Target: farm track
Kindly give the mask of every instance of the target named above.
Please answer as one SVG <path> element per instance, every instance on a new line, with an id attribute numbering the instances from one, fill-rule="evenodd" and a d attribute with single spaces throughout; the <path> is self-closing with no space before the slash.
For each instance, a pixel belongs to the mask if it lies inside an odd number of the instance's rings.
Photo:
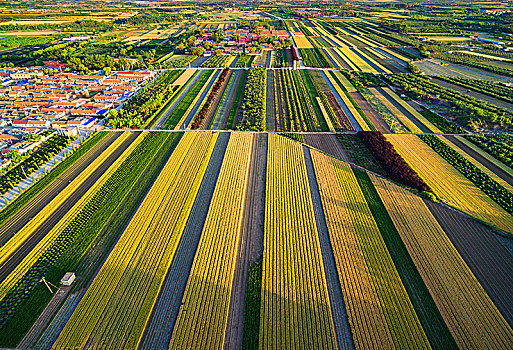
<path id="1" fill-rule="evenodd" d="M 360 92 L 350 92 L 351 97 L 353 98 L 367 116 L 372 123 L 380 132 L 385 133 L 392 133 L 389 127 L 383 120 L 376 112 L 372 107 L 368 101 L 364 98 Z"/>
<path id="2" fill-rule="evenodd" d="M 233 70 L 230 70 L 217 94 L 215 99 L 209 109 L 209 112 L 207 116 L 203 121 L 200 127 L 200 129 L 206 130 L 210 128 L 214 121 L 214 117 L 219 106 L 222 102 L 222 99 L 226 90 L 229 86 L 230 79 L 234 72 Z M 215 79 L 214 82 L 215 85 Z M 209 92 L 210 94 L 210 89 Z"/>
<path id="3" fill-rule="evenodd" d="M 45 329 L 52 319 L 54 315 L 58 310 L 61 305 L 65 300 L 71 288 L 65 286 L 58 289 L 47 306 L 44 310 L 40 315 L 34 324 L 18 345 L 17 348 L 20 349 L 32 349 L 39 338 Z"/>
<path id="4" fill-rule="evenodd" d="M 130 134 L 125 141 L 81 184 L 77 190 L 66 199 L 64 203 L 51 214 L 35 231 L 0 267 L 0 282 L 2 282 L 46 235 L 55 225 L 73 206 L 104 173 L 130 145 L 137 137 L 142 132 L 135 132 Z"/>
<path id="5" fill-rule="evenodd" d="M 305 159 L 306 169 L 312 201 L 317 230 L 319 238 L 319 242 L 329 298 L 329 302 L 335 330 L 338 347 L 338 349 L 355 349 L 347 312 L 333 252 L 323 208 L 319 189 L 310 151 L 309 147 L 303 146 L 303 151 Z"/>
<path id="6" fill-rule="evenodd" d="M 425 133 L 430 133 L 431 131 L 420 121 L 396 101 L 383 89 L 383 88 L 380 87 L 376 88 L 381 94 L 383 96 L 407 118 L 421 130 Z"/>
<path id="7" fill-rule="evenodd" d="M 513 277 L 511 273 L 513 269 L 513 255 L 500 242 L 492 231 L 474 220 L 456 211 L 425 199 L 424 201 L 427 206 L 461 256 L 492 300 L 499 311 L 511 327 L 513 327 Z"/>
<path id="8" fill-rule="evenodd" d="M 256 262 L 263 251 L 264 210 L 265 200 L 265 181 L 267 150 L 267 135 L 263 134 L 259 134 L 254 138 L 253 143 L 249 175 L 246 194 L 242 232 L 242 239 L 240 240 L 238 250 L 229 308 L 226 328 L 224 350 L 235 349 L 240 349 L 242 346 L 242 340 L 246 290 L 248 275 L 248 270 L 249 262 Z"/>
<path id="9" fill-rule="evenodd" d="M 499 177 L 513 187 L 513 178 L 510 174 L 493 163 L 464 143 L 459 140 L 456 136 L 452 135 L 445 135 L 444 137 L 468 154 Z"/>
<path id="10" fill-rule="evenodd" d="M 229 139 L 231 133 L 221 133 L 216 144 L 192 209 L 173 259 L 162 286 L 140 342 L 139 349 L 155 348 L 162 349 L 168 347 L 181 304 L 194 259 L 213 194 Z"/>
<path id="11" fill-rule="evenodd" d="M 96 145 L 73 164 L 63 173 L 33 198 L 17 212 L 3 223 L 0 227 L 0 246 L 5 245 L 8 240 L 17 232 L 22 228 L 58 194 L 69 185 L 69 181 L 72 180 L 85 169 L 106 149 L 122 134 L 120 133 L 109 133 L 103 138 Z"/>
<path id="12" fill-rule="evenodd" d="M 344 151 L 339 142 L 334 134 L 316 134 L 310 133 L 308 134 L 304 133 L 303 136 L 305 143 L 308 145 L 318 149 L 325 153 L 338 159 L 350 162 L 349 158 Z"/>
<path id="13" fill-rule="evenodd" d="M 70 317 L 75 308 L 85 293 L 85 290 L 80 291 L 80 292 L 72 294 L 66 299 L 57 312 L 54 316 L 50 323 L 41 336 L 37 341 L 30 349 L 36 349 L 43 350 L 50 349 L 54 342 L 56 341 L 59 334 L 62 330 L 64 328 L 65 324 Z"/>

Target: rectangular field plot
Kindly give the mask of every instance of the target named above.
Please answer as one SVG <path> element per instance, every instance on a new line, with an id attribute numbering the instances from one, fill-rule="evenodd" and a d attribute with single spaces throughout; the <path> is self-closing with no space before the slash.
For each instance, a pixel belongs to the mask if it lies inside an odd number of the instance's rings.
<path id="1" fill-rule="evenodd" d="M 495 181 L 511 190 L 511 174 L 454 135 L 385 135 L 397 151 L 430 187 L 440 201 L 434 203 L 408 188 L 392 183 L 358 134 L 322 132 L 341 128 L 340 116 L 361 115 L 347 90 L 355 87 L 335 71 L 289 70 L 264 70 L 268 92 L 281 94 L 267 98 L 279 116 L 265 127 L 285 128 L 284 133 L 205 130 L 112 131 L 95 135 L 64 162 L 58 173 L 42 179 L 0 214 L 0 347 L 27 349 L 348 349 L 510 349 L 513 338 L 512 256 L 505 236 L 513 231 L 513 216 L 482 190 L 483 186 L 456 169 L 430 140 L 445 140 L 447 154 L 454 150 Z M 228 70 L 204 125 L 236 125 L 238 106 L 243 95 L 246 70 Z M 192 75 L 184 85 L 205 92 L 222 71 Z M 204 102 L 192 94 L 183 109 L 181 125 Z M 58 285 L 65 272 L 74 272 L 76 278 L 71 286 Z M 327 96 L 345 104 L 336 109 Z M 177 106 L 191 90 L 183 89 Z"/>
<path id="2" fill-rule="evenodd" d="M 432 149 L 423 142 L 417 136 L 411 135 L 387 135 L 387 139 L 392 143 L 398 152 L 433 190 L 436 195 L 440 197 L 443 201 L 480 219 L 493 224 L 502 229 L 508 232 L 513 232 L 513 217 L 466 178 Z"/>
<path id="3" fill-rule="evenodd" d="M 325 349 L 335 349 L 336 344 L 319 244 L 302 149 L 300 145 L 279 136 L 270 135 L 269 144 L 267 176 L 266 217 L 264 236 L 264 246 L 262 292 L 260 327 L 260 347 L 265 348 L 304 348 L 321 347 Z M 302 212 L 301 216 L 295 216 L 296 212 Z M 309 264 L 301 263 L 308 260 Z"/>

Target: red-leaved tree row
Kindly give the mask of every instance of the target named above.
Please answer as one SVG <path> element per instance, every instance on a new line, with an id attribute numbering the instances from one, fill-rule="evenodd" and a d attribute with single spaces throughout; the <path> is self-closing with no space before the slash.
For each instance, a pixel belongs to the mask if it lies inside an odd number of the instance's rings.
<path id="1" fill-rule="evenodd" d="M 293 60 L 295 61 L 299 61 L 298 52 L 297 54 L 297 49 L 294 47 L 292 47 Z"/>
<path id="2" fill-rule="evenodd" d="M 197 115 L 191 126 L 191 129 L 198 129 L 201 125 L 204 119 L 207 115 L 211 106 L 217 95 L 229 72 L 229 68 L 225 68 L 214 85 L 212 89 L 203 106 Z"/>
<path id="3" fill-rule="evenodd" d="M 406 162 L 397 152 L 392 144 L 378 131 L 361 131 L 357 134 L 391 178 L 397 182 L 421 191 L 431 191 L 431 189 Z"/>

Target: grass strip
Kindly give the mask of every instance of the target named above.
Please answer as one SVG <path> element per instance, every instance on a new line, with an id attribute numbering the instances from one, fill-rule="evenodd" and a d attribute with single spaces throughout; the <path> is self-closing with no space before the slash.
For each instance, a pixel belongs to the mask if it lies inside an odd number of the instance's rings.
<path id="1" fill-rule="evenodd" d="M 353 171 L 360 187 L 379 229 L 401 279 L 429 341 L 433 349 L 457 349 L 456 344 L 419 273 L 388 213 L 381 199 L 367 173 L 353 166 Z"/>
<path id="2" fill-rule="evenodd" d="M 242 343 L 242 349 L 247 350 L 257 350 L 258 348 L 260 317 L 261 291 L 262 283 L 262 257 L 256 262 L 251 265 L 248 270 L 248 279 L 247 283 L 244 316 L 243 334 Z"/>

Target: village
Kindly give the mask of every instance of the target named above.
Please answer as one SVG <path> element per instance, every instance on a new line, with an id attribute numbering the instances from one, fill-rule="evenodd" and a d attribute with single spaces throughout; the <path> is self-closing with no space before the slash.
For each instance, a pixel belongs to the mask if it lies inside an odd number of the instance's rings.
<path id="1" fill-rule="evenodd" d="M 92 128 L 96 125 L 102 125 L 110 110 L 119 109 L 147 83 L 155 77 L 158 73 L 149 71 L 118 71 L 110 75 L 99 74 L 89 75 L 82 75 L 67 71 L 67 65 L 58 62 L 46 61 L 43 66 L 34 66 L 29 68 L 11 67 L 0 69 L 0 77 L 3 81 L 0 88 L 0 152 L 2 156 L 0 168 L 5 167 L 9 162 L 7 154 L 11 155 L 13 150 L 20 155 L 32 150 L 46 139 L 46 135 L 52 130 L 63 136 L 74 137 L 84 131 Z"/>

